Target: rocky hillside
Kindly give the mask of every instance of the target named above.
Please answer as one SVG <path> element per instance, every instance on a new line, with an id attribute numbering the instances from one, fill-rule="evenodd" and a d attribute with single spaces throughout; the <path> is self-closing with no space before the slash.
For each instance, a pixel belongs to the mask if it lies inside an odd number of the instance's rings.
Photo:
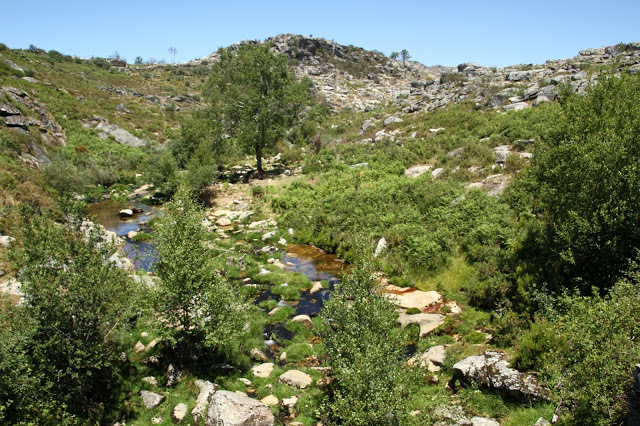
<path id="1" fill-rule="evenodd" d="M 403 108 L 405 112 L 434 109 L 462 101 L 473 101 L 483 107 L 510 110 L 519 110 L 555 99 L 558 85 L 568 82 L 575 91 L 583 91 L 589 82 L 602 71 L 625 70 L 636 74 L 640 69 L 640 42 L 584 50 L 572 58 L 547 61 L 544 65 L 520 64 L 502 68 L 487 67 L 473 63 L 462 63 L 456 67 L 426 66 L 414 61 L 392 60 L 381 53 L 351 46 L 346 46 L 320 38 L 286 34 L 267 39 L 263 43 L 270 44 L 275 52 L 286 54 L 296 66 L 297 75 L 311 78 L 319 92 L 323 95 L 334 110 L 349 108 L 357 110 L 369 110 L 377 106 L 394 104 Z M 215 52 L 205 58 L 192 61 L 191 66 L 218 60 Z M 255 44 L 262 42 L 250 40 L 236 44 Z"/>

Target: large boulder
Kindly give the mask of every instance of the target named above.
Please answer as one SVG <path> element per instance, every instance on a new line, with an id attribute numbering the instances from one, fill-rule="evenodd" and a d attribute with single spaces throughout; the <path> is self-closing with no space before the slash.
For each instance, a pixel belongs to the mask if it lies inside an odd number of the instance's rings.
<path id="1" fill-rule="evenodd" d="M 205 426 L 272 426 L 274 423 L 274 417 L 268 405 L 244 395 L 227 391 L 216 391 L 210 399 L 210 403 L 205 422 Z"/>
<path id="2" fill-rule="evenodd" d="M 505 354 L 497 352 L 487 351 L 480 355 L 467 357 L 453 366 L 453 376 L 450 386 L 455 387 L 457 381 L 463 385 L 474 383 L 502 393 L 508 396 L 521 401 L 545 401 L 549 399 L 549 391 L 537 383 L 537 377 L 531 373 L 522 373 L 510 367 Z"/>
<path id="3" fill-rule="evenodd" d="M 399 306 L 406 309 L 411 308 L 415 308 L 422 309 L 431 305 L 442 302 L 442 296 L 436 291 L 429 291 L 425 292 L 413 289 L 410 289 L 399 294 L 387 294 L 386 296 Z"/>
<path id="4" fill-rule="evenodd" d="M 422 338 L 439 326 L 444 323 L 445 316 L 441 314 L 424 313 L 411 315 L 401 312 L 398 318 L 398 323 L 403 327 L 410 324 L 417 324 L 420 329 L 419 337 Z"/>
<path id="5" fill-rule="evenodd" d="M 205 418 L 205 414 L 208 402 L 211 397 L 217 390 L 217 385 L 214 384 L 208 381 L 200 380 L 195 380 L 194 384 L 199 387 L 200 390 L 196 400 L 196 404 L 190 413 L 195 424 L 201 424 L 201 421 Z"/>
<path id="6" fill-rule="evenodd" d="M 144 390 L 141 390 L 140 393 L 143 403 L 147 409 L 151 409 L 155 408 L 167 399 L 165 396 L 157 393 Z"/>
<path id="7" fill-rule="evenodd" d="M 280 376 L 279 381 L 297 389 L 304 389 L 311 385 L 312 381 L 312 377 L 304 372 L 297 370 L 289 370 Z"/>

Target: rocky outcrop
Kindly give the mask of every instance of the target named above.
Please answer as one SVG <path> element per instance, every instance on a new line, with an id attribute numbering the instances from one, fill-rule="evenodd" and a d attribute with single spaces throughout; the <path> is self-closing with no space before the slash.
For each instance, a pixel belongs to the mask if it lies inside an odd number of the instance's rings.
<path id="1" fill-rule="evenodd" d="M 368 110 L 383 105 L 395 105 L 407 114 L 422 110 L 431 110 L 464 101 L 470 101 L 487 108 L 501 108 L 507 111 L 515 111 L 536 106 L 555 99 L 558 85 L 566 83 L 576 92 L 584 92 L 589 82 L 597 78 L 597 72 L 591 75 L 586 70 L 593 71 L 593 65 L 615 64 L 618 69 L 635 73 L 640 72 L 640 42 L 621 44 L 604 48 L 583 50 L 576 57 L 559 60 L 552 60 L 540 65 L 526 64 L 515 65 L 503 68 L 487 67 L 474 63 L 462 63 L 456 67 L 428 66 L 412 61 L 403 62 L 391 59 L 378 52 L 343 45 L 321 38 L 287 34 L 282 34 L 263 41 L 277 53 L 282 53 L 298 63 L 296 75 L 310 78 L 318 92 L 325 97 L 329 105 L 335 110 L 347 107 L 356 110 Z M 215 52 L 208 56 L 191 62 L 188 66 L 217 61 L 220 56 Z M 255 40 L 248 40 L 229 47 L 236 49 L 242 44 L 260 44 Z M 375 123 L 365 122 L 360 130 L 364 132 Z"/>
<path id="2" fill-rule="evenodd" d="M 211 396 L 205 424 L 207 426 L 273 426 L 275 419 L 268 405 L 242 394 L 222 390 L 216 392 Z"/>
<path id="3" fill-rule="evenodd" d="M 93 120 L 89 122 L 85 122 L 84 127 L 89 128 L 94 128 L 97 130 L 101 131 L 105 138 L 110 135 L 119 143 L 133 147 L 142 147 L 148 143 L 144 140 L 135 136 L 125 129 L 115 124 L 110 123 L 106 118 L 94 115 Z"/>
<path id="4" fill-rule="evenodd" d="M 504 353 L 488 351 L 481 355 L 468 357 L 453 366 L 453 377 L 450 383 L 451 388 L 455 388 L 457 382 L 464 385 L 473 383 L 499 392 L 512 398 L 522 401 L 543 401 L 549 399 L 549 392 L 537 382 L 537 377 L 532 373 L 522 373 L 510 367 Z"/>

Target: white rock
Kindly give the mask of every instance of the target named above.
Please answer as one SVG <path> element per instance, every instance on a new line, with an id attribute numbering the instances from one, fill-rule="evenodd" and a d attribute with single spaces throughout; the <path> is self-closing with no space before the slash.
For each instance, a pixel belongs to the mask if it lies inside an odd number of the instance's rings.
<path id="1" fill-rule="evenodd" d="M 223 425 L 226 426 L 273 426 L 275 419 L 268 405 L 253 399 L 244 394 L 240 394 L 222 390 L 214 393 L 210 400 L 205 426 Z"/>
<path id="2" fill-rule="evenodd" d="M 222 217 L 216 220 L 216 225 L 221 227 L 230 226 L 232 222 L 231 221 L 229 218 L 225 217 Z"/>
<path id="3" fill-rule="evenodd" d="M 206 410 L 209 399 L 217 390 L 217 385 L 214 384 L 208 381 L 199 380 L 195 380 L 194 384 L 199 387 L 200 390 L 196 400 L 196 404 L 191 413 L 192 418 L 195 424 L 200 424 L 202 420 L 204 420 Z"/>
<path id="4" fill-rule="evenodd" d="M 165 401 L 166 397 L 157 393 L 143 390 L 141 390 L 140 392 L 141 398 L 142 396 L 143 403 L 147 409 L 151 409 L 155 408 Z"/>
<path id="5" fill-rule="evenodd" d="M 275 396 L 273 395 L 269 395 L 259 400 L 261 402 L 268 405 L 276 405 L 279 403 L 279 399 Z"/>
<path id="6" fill-rule="evenodd" d="M 252 369 L 251 369 L 254 376 L 260 378 L 268 378 L 271 373 L 274 369 L 274 364 L 272 363 L 263 363 L 252 367 Z"/>
<path id="7" fill-rule="evenodd" d="M 188 411 L 188 407 L 187 405 L 183 403 L 178 403 L 173 409 L 171 413 L 171 417 L 173 422 L 176 423 L 182 423 L 184 420 L 186 416 Z"/>
<path id="8" fill-rule="evenodd" d="M 434 314 L 424 313 L 412 315 L 408 315 L 403 312 L 399 314 L 398 321 L 403 327 L 409 324 L 418 324 L 420 329 L 420 334 L 418 335 L 422 338 L 429 333 L 439 326 L 444 323 L 445 316 L 440 314 Z"/>
<path id="9" fill-rule="evenodd" d="M 386 239 L 383 237 L 379 239 L 374 255 L 376 258 L 384 251 L 385 251 L 388 245 Z"/>
<path id="10" fill-rule="evenodd" d="M 433 167 L 430 165 L 417 165 L 409 168 L 404 171 L 404 175 L 408 177 L 412 177 L 415 178 L 420 176 L 430 170 Z"/>
<path id="11" fill-rule="evenodd" d="M 313 327 L 313 323 L 311 319 L 308 315 L 297 315 L 291 319 L 292 322 L 299 323 L 304 326 L 307 330 L 309 330 Z"/>
<path id="12" fill-rule="evenodd" d="M 252 383 L 249 379 L 243 378 L 239 378 L 238 380 L 244 384 L 246 386 L 251 386 L 252 384 Z"/>
<path id="13" fill-rule="evenodd" d="M 289 370 L 280 376 L 279 381 L 295 388 L 300 389 L 304 389 L 311 385 L 312 381 L 311 376 L 301 371 L 297 370 Z"/>
<path id="14" fill-rule="evenodd" d="M 263 234 L 261 238 L 263 242 L 264 242 L 272 238 L 276 235 L 276 232 L 274 231 L 270 231 L 272 232 L 268 232 L 264 234 Z"/>

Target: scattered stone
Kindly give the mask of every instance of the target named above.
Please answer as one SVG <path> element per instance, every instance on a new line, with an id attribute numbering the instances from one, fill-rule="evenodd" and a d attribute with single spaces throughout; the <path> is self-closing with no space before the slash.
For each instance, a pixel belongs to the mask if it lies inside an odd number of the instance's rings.
<path id="1" fill-rule="evenodd" d="M 134 213 L 132 209 L 123 209 L 119 211 L 118 216 L 123 217 L 133 217 L 134 215 Z"/>
<path id="2" fill-rule="evenodd" d="M 143 390 L 140 390 L 140 396 L 142 397 L 143 403 L 147 409 L 151 409 L 155 408 L 167 399 L 165 396 L 157 393 Z"/>
<path id="3" fill-rule="evenodd" d="M 145 346 L 145 351 L 147 351 L 154 348 L 161 340 L 160 338 L 155 338 L 149 343 Z"/>
<path id="4" fill-rule="evenodd" d="M 267 362 L 268 358 L 265 353 L 261 350 L 257 348 L 254 348 L 250 350 L 249 354 L 252 359 L 258 361 L 263 362 Z"/>
<path id="5" fill-rule="evenodd" d="M 472 426 L 500 426 L 500 423 L 494 419 L 493 419 L 482 417 L 475 416 L 470 419 Z"/>
<path id="6" fill-rule="evenodd" d="M 226 217 L 222 217 L 216 220 L 216 225 L 220 227 L 223 227 L 230 226 L 232 223 L 230 219 Z"/>
<path id="7" fill-rule="evenodd" d="M 287 361 L 287 352 L 285 351 L 280 354 L 279 359 L 280 361 L 286 363 Z"/>
<path id="8" fill-rule="evenodd" d="M 158 387 L 158 383 L 156 378 L 152 376 L 150 376 L 142 378 L 142 381 L 147 383 L 153 387 Z"/>
<path id="9" fill-rule="evenodd" d="M 409 288 L 408 287 L 407 291 L 396 295 L 387 293 L 386 296 L 390 298 L 399 306 L 406 309 L 411 308 L 415 308 L 422 309 L 436 303 L 440 303 L 442 300 L 442 296 L 436 291 L 431 291 L 425 292 Z"/>
<path id="10" fill-rule="evenodd" d="M 312 382 L 312 378 L 307 374 L 301 371 L 297 370 L 289 370 L 280 376 L 279 381 L 295 388 L 300 389 L 304 389 L 308 387 Z"/>
<path id="11" fill-rule="evenodd" d="M 178 403 L 173 409 L 171 413 L 171 418 L 174 423 L 182 423 L 184 420 L 186 416 L 188 411 L 188 407 L 187 405 L 183 403 Z"/>
<path id="12" fill-rule="evenodd" d="M 551 426 L 551 423 L 544 418 L 542 417 L 540 417 L 533 426 Z M 632 423 L 627 423 L 630 424 Z"/>
<path id="13" fill-rule="evenodd" d="M 422 314 L 408 315 L 402 311 L 398 318 L 398 323 L 403 327 L 409 324 L 418 324 L 420 329 L 419 337 L 422 338 L 439 326 L 444 323 L 445 316 L 440 314 L 420 313 Z"/>
<path id="14" fill-rule="evenodd" d="M 274 237 L 276 235 L 276 231 L 270 231 L 272 232 L 268 232 L 264 234 L 263 234 L 261 238 L 263 242 L 265 242 L 270 239 Z"/>
<path id="15" fill-rule="evenodd" d="M 134 346 L 133 350 L 134 350 L 135 353 L 140 353 L 144 351 L 145 351 L 145 345 L 141 343 L 143 342 L 138 341 Z"/>
<path id="16" fill-rule="evenodd" d="M 249 379 L 243 378 L 239 378 L 238 380 L 244 384 L 246 386 L 251 386 L 252 384 L 252 383 Z"/>
<path id="17" fill-rule="evenodd" d="M 439 345 L 430 348 L 422 354 L 413 357 L 408 361 L 409 365 L 416 365 L 422 368 L 427 368 L 431 372 L 435 372 L 439 371 L 444 362 L 446 355 L 446 349 L 447 345 Z"/>
<path id="18" fill-rule="evenodd" d="M 382 238 L 380 238 L 377 244 L 376 249 L 374 255 L 376 258 L 384 251 L 387 249 L 388 245 L 386 240 L 383 236 Z"/>
<path id="19" fill-rule="evenodd" d="M 166 375 L 167 380 L 166 381 L 166 385 L 167 387 L 171 387 L 178 383 L 180 380 L 180 376 L 181 376 L 179 371 L 173 364 L 169 364 L 167 368 Z"/>
<path id="20" fill-rule="evenodd" d="M 435 168 L 431 173 L 434 180 L 439 178 L 444 172 L 444 169 L 442 168 Z"/>
<path id="21" fill-rule="evenodd" d="M 262 378 L 268 378 L 271 373 L 274 369 L 274 364 L 270 362 L 268 363 L 263 363 L 252 367 L 252 372 L 255 377 Z"/>
<path id="22" fill-rule="evenodd" d="M 383 121 L 383 125 L 386 126 L 393 123 L 400 123 L 404 121 L 400 118 L 393 116 L 391 116 Z"/>
<path id="23" fill-rule="evenodd" d="M 155 416 L 151 418 L 151 423 L 154 424 L 160 424 L 164 423 L 164 421 L 162 417 Z"/>
<path id="24" fill-rule="evenodd" d="M 502 393 L 513 398 L 523 401 L 540 401 L 549 399 L 549 392 L 539 384 L 535 375 L 531 373 L 522 373 L 508 366 L 505 354 L 497 352 L 487 351 L 481 355 L 468 357 L 453 366 L 453 377 L 449 386 L 454 387 L 457 382 L 464 385 L 474 383 Z"/>
<path id="25" fill-rule="evenodd" d="M 312 283 L 312 287 L 310 290 L 310 294 L 314 294 L 322 290 L 323 290 L 322 283 L 317 281 Z"/>
<path id="26" fill-rule="evenodd" d="M 140 336 L 143 338 L 145 338 L 149 336 L 148 332 L 144 331 L 146 332 L 141 332 Z"/>
<path id="27" fill-rule="evenodd" d="M 279 400 L 276 396 L 272 395 L 269 395 L 264 397 L 259 401 L 261 402 L 268 405 L 278 405 L 279 401 Z"/>
<path id="28" fill-rule="evenodd" d="M 293 322 L 298 323 L 302 325 L 308 330 L 309 330 L 313 327 L 313 323 L 311 319 L 308 315 L 297 315 L 290 320 Z"/>
<path id="29" fill-rule="evenodd" d="M 211 396 L 216 392 L 218 387 L 214 384 L 208 381 L 199 380 L 195 380 L 194 384 L 199 387 L 200 391 L 197 397 L 195 407 L 192 409 L 191 414 L 194 424 L 200 424 L 204 418 L 208 402 Z"/>
<path id="30" fill-rule="evenodd" d="M 210 399 L 210 403 L 205 424 L 207 426 L 221 425 L 230 426 L 272 426 L 275 420 L 270 408 L 267 404 L 255 400 L 247 396 L 227 391 L 216 391 Z"/>

